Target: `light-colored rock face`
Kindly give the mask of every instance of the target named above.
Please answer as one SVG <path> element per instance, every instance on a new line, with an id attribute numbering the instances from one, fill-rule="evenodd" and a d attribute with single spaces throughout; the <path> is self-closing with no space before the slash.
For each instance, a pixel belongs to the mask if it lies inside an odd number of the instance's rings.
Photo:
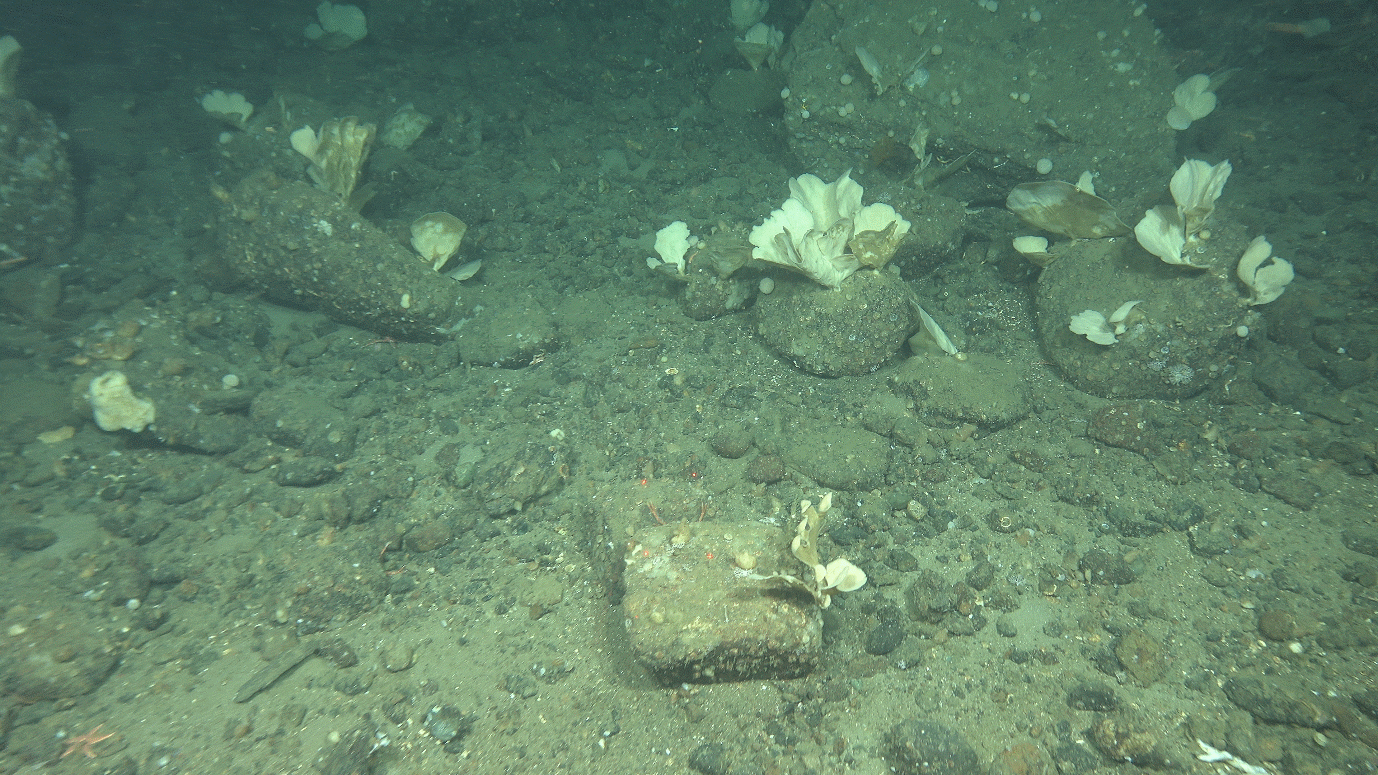
<path id="1" fill-rule="evenodd" d="M 685 523 L 652 526 L 636 532 L 628 543 L 623 574 L 628 647 L 633 657 L 658 679 L 672 683 L 709 683 L 725 681 L 793 678 L 811 672 L 821 659 L 821 609 L 807 594 L 775 595 L 761 594 L 771 584 L 752 574 L 797 573 L 801 565 L 789 554 L 785 532 L 777 527 L 760 524 Z"/>

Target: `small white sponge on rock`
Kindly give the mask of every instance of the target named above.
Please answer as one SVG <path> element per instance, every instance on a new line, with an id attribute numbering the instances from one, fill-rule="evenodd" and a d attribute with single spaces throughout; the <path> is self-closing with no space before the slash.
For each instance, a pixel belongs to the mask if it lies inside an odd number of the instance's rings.
<path id="1" fill-rule="evenodd" d="M 86 397 L 92 408 L 95 422 L 104 431 L 128 430 L 138 433 L 155 421 L 156 411 L 152 401 L 140 398 L 133 393 L 126 376 L 120 371 L 111 370 L 93 379 L 90 383 Z"/>

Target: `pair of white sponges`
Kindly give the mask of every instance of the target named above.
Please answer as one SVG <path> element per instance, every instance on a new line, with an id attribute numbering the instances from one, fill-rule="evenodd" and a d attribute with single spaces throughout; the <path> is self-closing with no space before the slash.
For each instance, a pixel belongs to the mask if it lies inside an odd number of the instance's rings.
<path id="1" fill-rule="evenodd" d="M 1191 260 L 1190 248 L 1198 243 L 1204 233 L 1203 229 L 1232 170 L 1228 160 L 1213 166 L 1203 161 L 1189 159 L 1182 164 L 1173 176 L 1169 187 L 1176 206 L 1160 205 L 1147 211 L 1134 230 L 1137 241 L 1144 249 L 1170 264 L 1202 268 Z M 1294 277 L 1294 270 L 1289 262 L 1271 255 L 1271 246 L 1261 235 L 1252 241 L 1241 258 L 1237 267 L 1237 276 L 1252 291 L 1248 303 L 1254 305 L 1267 303 L 1277 299 Z"/>
<path id="2" fill-rule="evenodd" d="M 1093 343 L 1109 346 L 1117 343 L 1118 337 L 1126 332 L 1128 327 L 1127 320 L 1131 312 L 1143 300 L 1136 300 L 1124 303 L 1108 318 L 1098 311 L 1086 310 L 1072 317 L 1069 327 L 1073 333 L 1083 335 Z"/>
<path id="3" fill-rule="evenodd" d="M 1184 249 L 1196 243 L 1198 233 L 1203 229 L 1232 170 L 1228 160 L 1213 166 L 1203 161 L 1187 159 L 1175 172 L 1170 183 L 1170 191 L 1176 206 L 1160 205 L 1148 210 L 1134 228 L 1136 239 L 1144 249 L 1170 264 L 1196 267 L 1189 254 L 1184 256 Z"/>
<path id="4" fill-rule="evenodd" d="M 1179 131 L 1189 128 L 1192 123 L 1209 115 L 1217 106 L 1217 98 L 1213 90 L 1210 75 L 1198 74 L 1189 78 L 1174 89 L 1174 107 L 1170 109 L 1166 117 L 1167 124 L 1172 128 Z"/>
<path id="5" fill-rule="evenodd" d="M 327 0 L 323 0 L 317 7 L 318 22 L 309 24 L 304 30 L 305 37 L 329 50 L 341 50 L 363 39 L 367 34 L 366 18 L 362 10 L 357 6 L 344 4 L 336 5 Z"/>

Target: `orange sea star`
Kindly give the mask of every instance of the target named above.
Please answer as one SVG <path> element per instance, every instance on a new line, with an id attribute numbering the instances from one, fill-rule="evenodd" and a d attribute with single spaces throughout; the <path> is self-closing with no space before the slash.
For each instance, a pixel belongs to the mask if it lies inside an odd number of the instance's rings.
<path id="1" fill-rule="evenodd" d="M 96 758 L 97 754 L 93 751 L 93 746 L 113 736 L 115 733 L 97 734 L 104 724 L 100 724 L 84 734 L 71 737 L 66 742 L 66 748 L 59 758 L 64 758 L 79 749 L 87 758 Z"/>

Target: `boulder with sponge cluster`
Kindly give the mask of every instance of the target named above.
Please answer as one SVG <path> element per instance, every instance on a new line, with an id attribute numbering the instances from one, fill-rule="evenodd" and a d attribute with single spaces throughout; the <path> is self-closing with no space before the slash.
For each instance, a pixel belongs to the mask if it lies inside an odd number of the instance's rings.
<path id="1" fill-rule="evenodd" d="M 1040 273 L 1036 294 L 1037 333 L 1044 353 L 1068 381 L 1083 391 L 1111 399 L 1138 398 L 1176 399 L 1190 397 L 1226 380 L 1247 343 L 1249 313 L 1230 270 L 1248 240 L 1243 227 L 1222 221 L 1210 240 L 1210 251 L 1197 257 L 1210 269 L 1186 269 L 1163 262 L 1130 239 L 1073 241 Z"/>
<path id="2" fill-rule="evenodd" d="M 825 376 L 857 375 L 872 372 L 898 353 L 921 322 L 911 292 L 897 274 L 884 269 L 912 226 L 889 205 L 877 203 L 862 207 L 863 188 L 846 173 L 830 184 L 809 173 L 789 180 L 790 197 L 749 233 L 753 258 L 765 265 L 791 270 L 777 273 L 774 293 L 761 296 L 756 305 L 758 333 L 774 350 L 801 370 Z"/>

